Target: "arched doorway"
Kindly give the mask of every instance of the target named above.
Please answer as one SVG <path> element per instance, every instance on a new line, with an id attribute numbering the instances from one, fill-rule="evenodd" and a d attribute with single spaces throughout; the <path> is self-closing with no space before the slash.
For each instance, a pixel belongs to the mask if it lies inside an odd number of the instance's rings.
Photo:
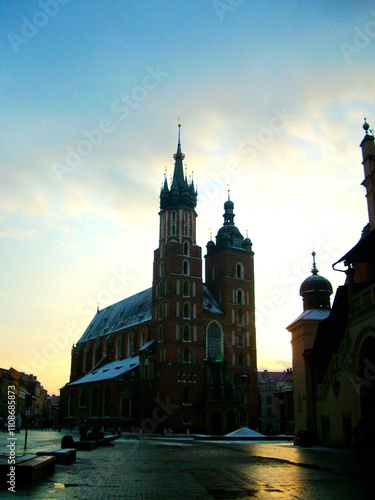
<path id="1" fill-rule="evenodd" d="M 222 421 L 222 416 L 220 412 L 218 411 L 213 411 L 211 415 L 211 433 L 215 435 L 221 435 L 222 433 L 222 424 L 221 419 Z"/>

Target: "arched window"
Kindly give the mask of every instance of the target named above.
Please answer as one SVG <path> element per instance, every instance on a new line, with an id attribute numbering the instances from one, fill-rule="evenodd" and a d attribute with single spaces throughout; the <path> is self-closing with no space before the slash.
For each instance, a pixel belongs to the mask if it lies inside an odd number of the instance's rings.
<path id="1" fill-rule="evenodd" d="M 184 351 L 183 360 L 184 363 L 189 363 L 190 361 L 190 352 L 188 348 L 187 347 Z"/>
<path id="2" fill-rule="evenodd" d="M 164 263 L 162 262 L 160 262 L 159 267 L 159 277 L 163 277 L 164 275 Z"/>
<path id="3" fill-rule="evenodd" d="M 191 318 L 190 317 L 190 305 L 187 303 L 185 303 L 183 307 L 183 317 L 187 319 Z"/>
<path id="4" fill-rule="evenodd" d="M 185 386 L 183 390 L 183 404 L 189 404 L 190 400 L 190 394 L 189 387 L 187 387 Z"/>
<path id="5" fill-rule="evenodd" d="M 162 306 L 163 305 L 159 304 L 159 320 L 162 319 L 163 315 L 163 311 Z"/>
<path id="6" fill-rule="evenodd" d="M 190 274 L 190 270 L 189 261 L 185 260 L 184 259 L 183 266 L 183 273 L 184 275 L 188 275 Z"/>
<path id="7" fill-rule="evenodd" d="M 212 268 L 212 279 L 214 280 L 218 279 L 218 269 L 216 265 L 215 264 Z"/>
<path id="8" fill-rule="evenodd" d="M 191 371 L 189 377 L 189 381 L 192 382 L 196 381 L 196 375 L 194 371 Z"/>
<path id="9" fill-rule="evenodd" d="M 239 366 L 244 366 L 244 358 L 243 353 L 240 353 L 238 358 L 238 362 Z"/>
<path id="10" fill-rule="evenodd" d="M 120 339 L 118 339 L 116 340 L 115 349 L 115 358 L 116 360 L 120 359 Z"/>
<path id="11" fill-rule="evenodd" d="M 158 298 L 162 298 L 163 294 L 163 286 L 162 282 L 159 282 L 158 287 Z"/>
<path id="12" fill-rule="evenodd" d="M 190 296 L 190 286 L 188 281 L 186 279 L 183 284 L 183 296 L 188 297 Z"/>
<path id="13" fill-rule="evenodd" d="M 239 310 L 237 314 L 237 321 L 238 325 L 242 325 L 243 323 L 243 314 L 242 310 Z"/>
<path id="14" fill-rule="evenodd" d="M 189 243 L 186 241 L 185 240 L 183 247 L 183 252 L 185 256 L 188 256 L 189 254 Z"/>
<path id="15" fill-rule="evenodd" d="M 236 266 L 236 277 L 242 279 L 244 278 L 244 268 L 242 264 L 240 263 L 239 262 Z"/>
<path id="16" fill-rule="evenodd" d="M 176 294 L 179 295 L 180 295 L 180 280 L 176 280 Z"/>
<path id="17" fill-rule="evenodd" d="M 206 338 L 206 349 L 207 359 L 213 359 L 218 353 L 223 351 L 223 335 L 221 327 L 219 323 L 213 320 L 207 327 Z"/>
<path id="18" fill-rule="evenodd" d="M 183 341 L 188 342 L 186 341 L 190 341 L 190 329 L 188 324 L 184 325 L 183 336 Z"/>
<path id="19" fill-rule="evenodd" d="M 237 304 L 242 305 L 243 305 L 243 291 L 240 289 L 238 289 L 237 292 Z"/>
<path id="20" fill-rule="evenodd" d="M 91 415 L 94 416 L 98 416 L 98 389 L 95 385 L 92 389 L 91 406 Z"/>
<path id="21" fill-rule="evenodd" d="M 83 373 L 86 373 L 87 354 L 89 352 L 85 349 L 83 352 Z M 106 353 L 104 352 L 103 354 L 105 355 Z M 106 345 L 106 342 L 103 344 Z"/>
<path id="22" fill-rule="evenodd" d="M 85 407 L 86 405 L 86 392 L 85 387 L 82 387 L 80 391 L 80 395 L 79 404 L 80 407 Z"/>
<path id="23" fill-rule="evenodd" d="M 128 353 L 128 357 L 131 357 L 133 352 L 133 335 L 131 332 L 128 337 L 128 350 L 127 348 Z"/>
<path id="24" fill-rule="evenodd" d="M 180 350 L 178 347 L 176 350 L 176 362 L 180 362 L 180 356 L 181 358 L 180 354 Z"/>

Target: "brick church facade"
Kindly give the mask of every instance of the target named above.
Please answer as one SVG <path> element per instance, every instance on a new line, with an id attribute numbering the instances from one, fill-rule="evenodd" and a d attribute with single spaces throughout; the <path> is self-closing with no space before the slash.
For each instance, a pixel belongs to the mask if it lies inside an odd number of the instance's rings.
<path id="1" fill-rule="evenodd" d="M 70 381 L 61 390 L 61 425 L 77 425 L 84 420 L 99 427 L 154 432 L 170 429 L 175 432 L 195 432 L 217 434 L 225 434 L 245 425 L 257 428 L 259 413 L 255 325 L 254 266 L 252 244 L 249 238 L 244 238 L 234 223 L 234 203 L 228 198 L 224 205 L 224 223 L 217 232 L 216 241 L 207 242 L 205 261 L 205 280 L 202 279 L 202 249 L 196 243 L 197 193 L 193 181 L 189 182 L 184 174 L 179 128 L 178 142 L 173 177 L 169 187 L 166 177 L 160 193 L 160 209 L 159 246 L 154 252 L 152 287 L 98 311 L 72 350 Z"/>

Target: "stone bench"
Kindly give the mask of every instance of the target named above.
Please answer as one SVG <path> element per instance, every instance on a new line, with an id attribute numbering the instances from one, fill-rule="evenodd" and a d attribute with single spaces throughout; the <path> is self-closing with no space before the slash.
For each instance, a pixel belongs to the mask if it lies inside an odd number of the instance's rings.
<path id="1" fill-rule="evenodd" d="M 85 440 L 81 441 L 74 441 L 73 446 L 76 450 L 83 451 L 92 451 L 97 446 L 97 442 L 95 441 L 88 440 Z"/>
<path id="2" fill-rule="evenodd" d="M 55 449 L 50 449 L 38 451 L 36 454 L 38 456 L 54 456 L 56 459 L 56 464 L 63 465 L 68 465 L 76 460 L 76 448 L 67 448 L 61 449 L 57 448 Z"/>
<path id="3" fill-rule="evenodd" d="M 16 484 L 24 484 L 28 485 L 35 481 L 48 476 L 54 473 L 56 460 L 53 456 L 38 457 L 34 455 L 27 455 L 20 457 L 15 458 L 15 464 L 9 465 L 7 461 L 0 461 L 0 476 L 1 485 L 3 486 L 7 484 L 8 476 L 6 475 L 10 473 L 10 467 L 15 465 L 15 480 Z"/>

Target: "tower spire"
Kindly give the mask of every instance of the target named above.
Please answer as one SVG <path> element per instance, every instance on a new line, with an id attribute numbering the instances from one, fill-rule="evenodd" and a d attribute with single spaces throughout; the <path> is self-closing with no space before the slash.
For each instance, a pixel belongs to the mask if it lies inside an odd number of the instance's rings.
<path id="1" fill-rule="evenodd" d="M 179 189 L 183 187 L 184 183 L 183 166 L 183 161 L 186 156 L 182 153 L 181 146 L 180 135 L 181 125 L 179 122 L 178 127 L 178 139 L 177 150 L 173 157 L 175 160 L 175 164 L 173 177 L 172 184 L 172 189 Z"/>
<path id="2" fill-rule="evenodd" d="M 313 263 L 311 271 L 313 275 L 317 275 L 319 271 L 319 270 L 316 265 L 316 261 L 315 258 L 316 254 L 314 250 L 311 255 L 312 255 L 313 259 Z"/>
<path id="3" fill-rule="evenodd" d="M 186 174 L 184 177 L 184 170 L 183 161 L 186 156 L 182 153 L 181 142 L 181 125 L 179 122 L 178 127 L 178 135 L 177 150 L 173 157 L 175 161 L 173 176 L 171 180 L 170 189 L 166 188 L 165 183 L 160 195 L 160 209 L 174 209 L 179 207 L 183 207 L 190 210 L 195 208 L 197 201 L 197 191 L 195 190 L 193 181 L 191 181 L 189 185 Z"/>

